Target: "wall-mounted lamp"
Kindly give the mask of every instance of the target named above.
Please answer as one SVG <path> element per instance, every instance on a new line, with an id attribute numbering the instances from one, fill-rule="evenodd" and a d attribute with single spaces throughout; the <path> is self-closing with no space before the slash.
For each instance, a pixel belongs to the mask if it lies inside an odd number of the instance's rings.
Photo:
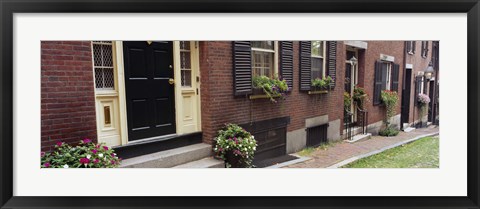
<path id="1" fill-rule="evenodd" d="M 428 80 L 430 80 L 431 79 L 434 72 L 433 66 L 432 65 L 432 61 L 430 61 L 428 67 L 425 69 L 424 74 L 425 78 Z"/>

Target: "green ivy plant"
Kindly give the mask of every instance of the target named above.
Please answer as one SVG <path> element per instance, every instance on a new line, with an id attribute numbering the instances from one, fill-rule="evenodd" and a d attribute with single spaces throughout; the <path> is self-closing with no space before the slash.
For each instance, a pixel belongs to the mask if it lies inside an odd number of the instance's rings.
<path id="1" fill-rule="evenodd" d="M 226 124 L 218 133 L 214 140 L 215 144 L 213 150 L 216 154 L 216 156 L 224 160 L 228 169 L 233 164 L 237 165 L 241 165 L 244 167 L 252 167 L 252 162 L 254 158 L 254 153 L 257 147 L 257 143 L 253 136 L 247 131 L 241 127 L 235 124 Z M 230 156 L 235 156 L 239 162 L 231 162 L 232 159 L 228 159 Z"/>
<path id="2" fill-rule="evenodd" d="M 390 125 L 390 118 L 394 116 L 396 112 L 395 110 L 397 106 L 398 102 L 398 95 L 396 91 L 383 90 L 381 93 L 381 101 L 385 104 L 386 110 L 386 114 L 384 120 L 384 124 L 385 122 L 386 126 L 385 130 L 379 132 L 380 136 L 384 133 L 388 133 L 387 136 L 391 136 L 390 133 L 398 134 L 398 132 L 393 131 L 389 130 L 392 129 L 396 130 L 395 128 Z"/>
<path id="3" fill-rule="evenodd" d="M 110 148 L 103 143 L 97 144 L 93 143 L 90 139 L 82 139 L 78 145 L 74 147 L 70 145 L 63 142 L 57 142 L 52 152 L 41 152 L 41 167 L 44 168 L 114 168 L 118 167 L 122 159 L 118 157 L 114 150 Z"/>

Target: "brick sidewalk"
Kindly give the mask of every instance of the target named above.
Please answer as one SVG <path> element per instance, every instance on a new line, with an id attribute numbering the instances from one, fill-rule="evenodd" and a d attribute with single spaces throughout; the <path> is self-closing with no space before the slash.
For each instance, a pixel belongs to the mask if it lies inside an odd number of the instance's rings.
<path id="1" fill-rule="evenodd" d="M 326 150 L 318 148 L 307 156 L 313 159 L 284 167 L 285 168 L 325 168 L 352 157 L 368 153 L 377 150 L 381 149 L 385 147 L 423 135 L 432 133 L 439 132 L 439 128 L 435 126 L 431 126 L 427 128 L 417 129 L 407 133 L 405 132 L 400 132 L 397 136 L 393 137 L 372 136 L 371 139 L 357 142 L 353 143 L 343 142 L 336 143 L 332 146 L 327 148 Z"/>

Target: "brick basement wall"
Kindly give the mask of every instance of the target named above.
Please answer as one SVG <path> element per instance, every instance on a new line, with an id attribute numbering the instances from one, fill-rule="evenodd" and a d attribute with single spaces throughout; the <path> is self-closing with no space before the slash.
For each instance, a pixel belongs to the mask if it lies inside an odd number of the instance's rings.
<path id="1" fill-rule="evenodd" d="M 41 147 L 42 151 L 51 151 L 56 142 L 61 141 L 73 144 L 77 143 L 84 138 L 89 138 L 96 141 L 96 121 L 95 108 L 94 83 L 92 67 L 91 41 L 41 41 Z"/>
<path id="2" fill-rule="evenodd" d="M 211 41 L 207 42 L 200 42 L 201 98 L 203 141 L 207 143 L 211 143 L 217 132 L 225 123 L 235 123 L 239 124 L 287 116 L 291 116 L 291 121 L 287 128 L 287 131 L 293 131 L 305 127 L 305 119 L 328 114 L 331 121 L 343 118 L 343 93 L 344 79 L 337 79 L 335 90 L 327 94 L 315 95 L 309 95 L 305 92 L 299 90 L 299 41 L 294 41 L 294 68 L 293 89 L 286 99 L 275 104 L 266 99 L 259 99 L 251 100 L 246 97 L 233 97 L 233 91 L 232 41 Z M 344 63 L 337 61 L 337 78 L 344 78 Z M 338 52 L 345 51 L 344 45 L 339 42 L 338 47 Z M 343 56 L 345 55 L 338 55 L 341 60 Z"/>

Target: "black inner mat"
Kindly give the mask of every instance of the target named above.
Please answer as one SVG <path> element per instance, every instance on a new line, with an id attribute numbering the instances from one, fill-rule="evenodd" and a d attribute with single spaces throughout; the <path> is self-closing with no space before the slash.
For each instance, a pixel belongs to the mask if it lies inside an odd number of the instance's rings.
<path id="1" fill-rule="evenodd" d="M 259 168 L 263 168 L 277 164 L 293 160 L 297 159 L 299 158 L 291 155 L 283 155 L 281 156 L 280 156 L 263 160 L 255 163 L 255 167 Z"/>

